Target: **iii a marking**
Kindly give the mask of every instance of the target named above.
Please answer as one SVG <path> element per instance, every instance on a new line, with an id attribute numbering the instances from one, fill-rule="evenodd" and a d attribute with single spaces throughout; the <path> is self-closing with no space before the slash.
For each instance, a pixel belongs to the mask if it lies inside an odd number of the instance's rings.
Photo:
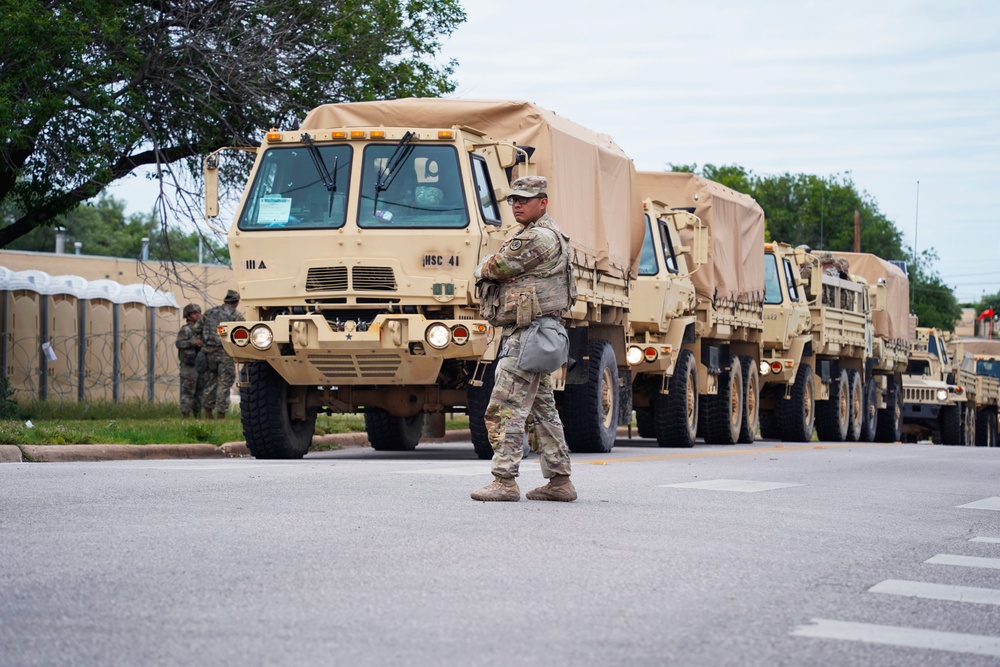
<path id="1" fill-rule="evenodd" d="M 263 260 L 248 259 L 246 262 L 246 269 L 249 270 L 265 269 L 267 268 Z"/>

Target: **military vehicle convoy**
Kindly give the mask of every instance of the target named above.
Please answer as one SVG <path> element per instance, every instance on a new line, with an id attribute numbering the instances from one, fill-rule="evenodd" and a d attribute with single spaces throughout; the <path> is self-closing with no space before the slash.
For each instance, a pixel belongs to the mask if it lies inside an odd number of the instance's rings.
<path id="1" fill-rule="evenodd" d="M 550 213 L 572 239 L 572 259 L 579 297 L 566 319 L 574 364 L 554 374 L 554 383 L 569 445 L 575 451 L 608 451 L 613 447 L 623 398 L 631 390 L 625 353 L 630 273 L 643 245 L 644 216 L 631 160 L 609 139 L 529 103 L 464 100 L 406 99 L 382 102 L 324 105 L 310 112 L 299 129 L 267 131 L 228 235 L 231 256 L 247 321 L 222 324 L 220 331 L 225 350 L 246 368 L 241 393 L 243 427 L 249 449 L 258 459 L 303 457 L 310 445 L 318 412 L 363 412 L 370 445 L 381 450 L 408 450 L 417 446 L 429 415 L 437 433 L 443 432 L 445 411 L 468 409 L 476 451 L 482 458 L 492 456 L 483 421 L 499 334 L 480 316 L 473 270 L 485 255 L 496 251 L 517 225 L 504 199 L 514 178 L 539 173 L 550 178 Z M 217 159 L 206 160 L 207 211 L 217 213 Z"/>
<path id="2" fill-rule="evenodd" d="M 839 441 L 894 441 L 900 439 L 901 417 L 900 385 L 908 347 L 905 338 L 899 338 L 908 308 L 908 285 L 905 275 L 896 267 L 870 254 L 840 253 L 811 254 L 804 248 L 795 248 L 783 243 L 768 243 L 764 250 L 766 273 L 764 355 L 762 366 L 761 436 L 793 441 L 810 441 L 814 428 L 820 440 Z M 902 304 L 902 309 L 890 309 L 890 304 Z"/>

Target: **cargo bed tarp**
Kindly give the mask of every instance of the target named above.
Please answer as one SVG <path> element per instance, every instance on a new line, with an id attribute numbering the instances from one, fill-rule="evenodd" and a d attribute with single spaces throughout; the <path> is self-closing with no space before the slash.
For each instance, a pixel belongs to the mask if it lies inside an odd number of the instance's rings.
<path id="1" fill-rule="evenodd" d="M 846 259 L 849 263 L 849 273 L 863 277 L 871 285 L 885 283 L 887 294 L 887 307 L 885 311 L 873 311 L 873 326 L 876 335 L 888 340 L 905 340 L 909 343 L 913 343 L 913 338 L 909 310 L 909 282 L 905 273 L 897 266 L 870 253 L 833 252 L 834 257 Z"/>
<path id="2" fill-rule="evenodd" d="M 719 298 L 748 302 L 762 302 L 764 292 L 764 233 L 765 221 L 763 211 L 753 198 L 691 173 L 673 172 L 638 172 L 641 197 L 660 201 L 669 208 L 689 209 L 709 228 L 708 262 L 691 276 L 700 300 Z M 691 245 L 690 232 L 686 231 L 681 234 L 682 244 Z"/>
<path id="3" fill-rule="evenodd" d="M 436 128 L 471 127 L 496 140 L 510 140 L 521 146 L 535 147 L 531 160 L 535 167 L 531 172 L 549 178 L 549 213 L 570 237 L 579 262 L 620 276 L 638 262 L 644 234 L 644 219 L 633 163 L 609 136 L 595 132 L 529 102 L 456 99 L 409 98 L 395 100 L 323 105 L 307 114 L 300 130 L 359 127 Z"/>

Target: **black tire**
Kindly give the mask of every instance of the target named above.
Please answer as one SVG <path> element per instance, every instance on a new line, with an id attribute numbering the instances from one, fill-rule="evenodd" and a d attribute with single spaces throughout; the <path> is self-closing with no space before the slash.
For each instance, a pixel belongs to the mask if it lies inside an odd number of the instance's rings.
<path id="1" fill-rule="evenodd" d="M 983 409 L 977 414 L 976 423 L 976 446 L 994 447 L 997 446 L 998 427 L 998 421 L 996 409 Z"/>
<path id="2" fill-rule="evenodd" d="M 940 408 L 939 419 L 942 445 L 959 445 L 963 444 L 962 405 L 951 405 Z"/>
<path id="3" fill-rule="evenodd" d="M 497 361 L 493 360 L 484 371 L 482 387 L 475 387 L 470 384 L 467 388 L 467 406 L 466 411 L 469 418 L 471 440 L 477 457 L 482 460 L 492 459 L 493 455 L 493 450 L 489 440 L 487 428 L 484 421 L 485 413 L 490 401 L 495 381 L 495 376 Z"/>
<path id="4" fill-rule="evenodd" d="M 875 441 L 880 442 L 897 442 L 901 440 L 903 420 L 902 413 L 903 407 L 902 385 L 892 377 L 888 377 L 886 391 L 886 407 L 878 409 Z"/>
<path id="5" fill-rule="evenodd" d="M 265 362 L 251 362 L 245 365 L 249 386 L 241 389 L 241 424 L 248 448 L 254 457 L 260 459 L 300 459 L 308 452 L 313 438 L 318 408 L 307 409 L 305 420 L 291 419 L 289 397 L 293 390 L 279 373 Z"/>
<path id="6" fill-rule="evenodd" d="M 705 396 L 702 405 L 705 410 L 704 439 L 707 444 L 733 445 L 738 441 L 743 421 L 743 394 L 744 390 L 742 368 L 738 357 L 732 359 L 729 369 L 720 374 L 718 384 L 718 393 L 713 396 Z"/>
<path id="7" fill-rule="evenodd" d="M 864 408 L 861 425 L 861 433 L 860 440 L 863 442 L 871 442 L 875 439 L 877 427 L 878 408 L 877 405 L 877 386 L 874 374 L 869 374 L 864 386 L 863 401 Z"/>
<path id="8" fill-rule="evenodd" d="M 649 408 L 637 408 L 635 411 L 638 436 L 642 438 L 656 438 L 655 420 L 653 410 Z"/>
<path id="9" fill-rule="evenodd" d="M 847 437 L 849 418 L 849 395 L 847 373 L 843 368 L 838 376 L 832 379 L 829 388 L 829 400 L 817 402 L 816 429 L 818 437 L 821 441 L 844 442 Z"/>
<path id="10" fill-rule="evenodd" d="M 760 424 L 760 411 L 759 407 L 760 387 L 758 366 L 752 357 L 745 356 L 740 358 L 743 381 L 743 413 L 742 424 L 738 439 L 739 443 L 748 444 L 755 441 Z"/>
<path id="11" fill-rule="evenodd" d="M 370 408 L 364 413 L 366 430 L 371 447 L 378 451 L 412 451 L 418 445 L 423 429 L 424 413 L 420 412 L 410 417 L 398 417 L 391 415 L 382 408 Z"/>
<path id="12" fill-rule="evenodd" d="M 865 409 L 864 396 L 860 373 L 852 369 L 848 369 L 847 374 L 848 403 L 849 419 L 846 440 L 850 442 L 857 442 L 862 440 L 863 423 L 865 416 Z"/>
<path id="13" fill-rule="evenodd" d="M 776 412 L 771 410 L 761 410 L 759 415 L 760 425 L 760 434 L 763 439 L 776 439 L 780 438 L 780 431 L 778 419 Z"/>
<path id="14" fill-rule="evenodd" d="M 572 453 L 606 453 L 611 451 L 615 443 L 619 410 L 618 368 L 614 351 L 609 341 L 595 339 L 588 342 L 588 382 L 581 385 L 567 385 L 563 393 L 560 409 L 560 413 L 568 446 Z"/>
<path id="15" fill-rule="evenodd" d="M 976 419 L 977 419 L 975 405 L 971 402 L 967 402 L 964 407 L 963 411 L 962 428 L 962 444 L 965 446 L 975 446 L 975 441 Z"/>
<path id="16" fill-rule="evenodd" d="M 669 395 L 657 394 L 655 401 L 654 418 L 655 436 L 660 447 L 692 448 L 698 432 L 699 397 L 697 379 L 697 363 L 692 352 L 688 350 L 682 350 L 675 365 L 674 373 L 669 382 Z"/>
<path id="17" fill-rule="evenodd" d="M 787 442 L 808 442 L 812 440 L 815 422 L 815 407 L 813 374 L 811 366 L 802 363 L 797 370 L 795 381 L 791 388 L 789 398 L 778 398 L 778 416 L 781 439 Z"/>

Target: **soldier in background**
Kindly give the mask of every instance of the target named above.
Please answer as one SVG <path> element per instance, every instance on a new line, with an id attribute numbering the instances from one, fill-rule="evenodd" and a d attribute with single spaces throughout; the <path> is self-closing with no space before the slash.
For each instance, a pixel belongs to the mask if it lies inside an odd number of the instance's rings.
<path id="1" fill-rule="evenodd" d="M 539 452 L 543 477 L 549 480 L 547 485 L 527 492 L 527 498 L 533 500 L 572 501 L 578 496 L 571 481 L 570 455 L 553 395 L 551 374 L 526 371 L 518 367 L 522 334 L 532 320 L 542 317 L 558 318 L 573 305 L 568 270 L 569 240 L 547 213 L 547 179 L 539 175 L 515 179 L 507 202 L 512 206 L 515 220 L 524 227 L 506 241 L 495 255 L 488 256 L 476 270 L 476 277 L 500 283 L 499 304 L 519 304 L 516 314 L 502 311 L 494 322 L 505 322 L 495 374 L 495 384 L 485 418 L 490 443 L 494 452 L 492 463 L 493 483 L 470 494 L 473 499 L 484 501 L 519 501 L 520 493 L 516 482 L 526 433 L 532 450 Z"/>
<path id="2" fill-rule="evenodd" d="M 234 290 L 228 290 L 223 304 L 211 308 L 205 312 L 201 320 L 201 329 L 202 347 L 207 363 L 207 369 L 202 397 L 202 405 L 206 411 L 206 418 L 213 418 L 213 411 L 216 419 L 224 419 L 230 406 L 230 390 L 236 379 L 235 361 L 225 352 L 217 331 L 219 323 L 230 321 L 245 321 L 244 316 L 236 310 L 240 300 L 239 294 Z"/>
<path id="3" fill-rule="evenodd" d="M 201 316 L 201 309 L 199 305 L 190 302 L 182 310 L 185 321 L 178 333 L 175 344 L 178 349 L 179 370 L 180 378 L 180 409 L 182 417 L 187 418 L 193 414 L 198 418 L 201 408 L 199 390 L 199 375 L 196 365 L 196 358 L 202 343 L 196 329 L 197 324 Z"/>

